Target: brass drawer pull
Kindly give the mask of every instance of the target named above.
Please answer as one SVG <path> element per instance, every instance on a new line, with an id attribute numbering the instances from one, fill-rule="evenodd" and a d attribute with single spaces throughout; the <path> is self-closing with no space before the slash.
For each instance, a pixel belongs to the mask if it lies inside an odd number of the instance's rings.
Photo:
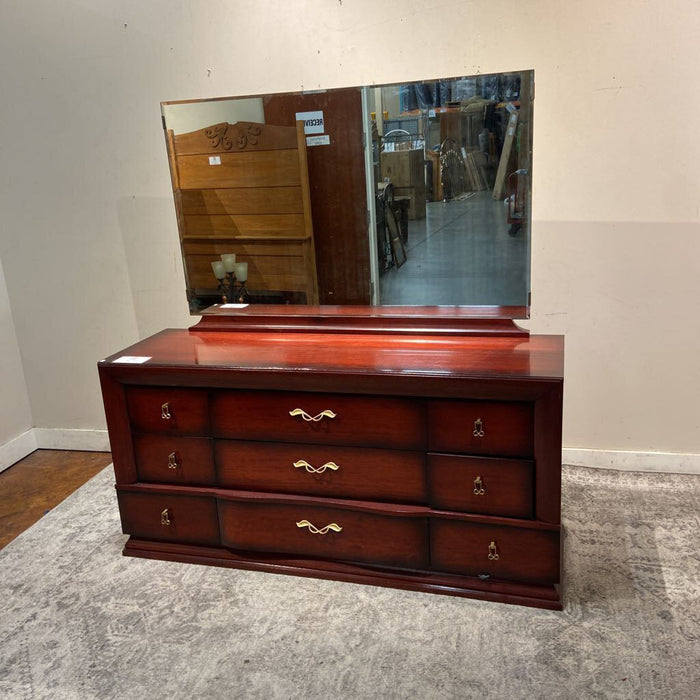
<path id="1" fill-rule="evenodd" d="M 485 495 L 485 489 L 482 480 L 481 476 L 477 476 L 474 480 L 474 486 L 473 493 L 476 495 Z"/>
<path id="2" fill-rule="evenodd" d="M 316 534 L 325 535 L 331 530 L 338 533 L 342 531 L 342 527 L 335 523 L 331 523 L 322 528 L 318 528 L 311 523 L 307 520 L 303 520 L 296 522 L 297 528 L 302 528 L 307 527 L 310 533 Z"/>
<path id="3" fill-rule="evenodd" d="M 171 525 L 169 510 L 168 507 L 161 512 L 161 525 L 167 526 Z"/>
<path id="4" fill-rule="evenodd" d="M 491 541 L 488 547 L 488 559 L 493 561 L 495 560 L 499 560 L 499 555 L 497 550 L 497 546 L 495 541 Z"/>
<path id="5" fill-rule="evenodd" d="M 473 437 L 484 437 L 485 435 L 484 429 L 483 422 L 481 418 L 477 418 L 474 422 Z"/>
<path id="6" fill-rule="evenodd" d="M 299 468 L 303 467 L 307 472 L 312 473 L 320 474 L 324 472 L 328 469 L 336 471 L 340 468 L 340 466 L 331 461 L 326 463 L 321 466 L 317 468 L 314 467 L 303 459 L 295 462 L 293 465 L 295 468 Z"/>
<path id="7" fill-rule="evenodd" d="M 170 420 L 171 416 L 169 404 L 170 403 L 166 402 L 161 406 L 161 418 L 164 420 Z"/>
<path id="8" fill-rule="evenodd" d="M 317 422 L 321 420 L 325 417 L 332 419 L 336 417 L 336 414 L 331 410 L 325 410 L 315 416 L 311 416 L 303 410 L 299 408 L 296 408 L 288 412 L 291 417 L 300 415 L 304 421 L 309 422 Z"/>
<path id="9" fill-rule="evenodd" d="M 171 452 L 168 456 L 168 465 L 167 465 L 169 469 L 177 469 L 179 466 L 179 464 L 176 452 Z"/>

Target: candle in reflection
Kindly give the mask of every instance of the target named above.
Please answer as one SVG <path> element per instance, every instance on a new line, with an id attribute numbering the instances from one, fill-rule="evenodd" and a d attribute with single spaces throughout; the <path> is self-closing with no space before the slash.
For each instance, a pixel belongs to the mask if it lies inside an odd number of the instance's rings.
<path id="1" fill-rule="evenodd" d="M 218 261 L 211 262 L 211 266 L 214 274 L 217 279 L 222 279 L 226 276 L 226 272 L 224 262 Z"/>
<path id="2" fill-rule="evenodd" d="M 234 271 L 237 281 L 243 283 L 247 281 L 248 271 L 248 262 L 242 262 L 240 263 L 235 263 L 234 267 Z"/>
<path id="3" fill-rule="evenodd" d="M 221 259 L 224 265 L 225 271 L 229 273 L 234 271 L 234 267 L 236 260 L 236 254 L 222 254 Z"/>

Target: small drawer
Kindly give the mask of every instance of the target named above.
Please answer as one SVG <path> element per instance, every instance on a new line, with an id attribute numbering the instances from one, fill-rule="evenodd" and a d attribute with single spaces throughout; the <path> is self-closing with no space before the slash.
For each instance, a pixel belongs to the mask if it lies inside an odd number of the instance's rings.
<path id="1" fill-rule="evenodd" d="M 473 523 L 434 517 L 430 522 L 431 569 L 438 571 L 474 576 L 539 584 L 554 584 L 559 582 L 560 570 L 560 535 L 558 531 L 501 526 Z"/>
<path id="2" fill-rule="evenodd" d="M 219 483 L 223 487 L 241 490 L 263 491 L 413 504 L 426 504 L 427 498 L 424 453 L 348 447 L 299 444 L 282 444 L 216 440 L 215 451 Z"/>
<path id="3" fill-rule="evenodd" d="M 431 508 L 521 518 L 533 518 L 533 461 L 483 457 L 471 457 L 437 454 L 428 454 L 428 478 Z"/>
<path id="4" fill-rule="evenodd" d="M 137 474 L 139 481 L 148 482 L 174 483 L 184 485 L 212 485 L 216 483 L 216 479 L 213 456 L 213 440 L 205 438 L 183 437 L 148 434 L 135 436 L 134 441 Z"/>
<path id="5" fill-rule="evenodd" d="M 207 435 L 209 426 L 207 392 L 200 389 L 188 389 L 128 387 L 126 391 L 128 408 L 130 420 L 136 431 L 185 435 Z"/>
<path id="6" fill-rule="evenodd" d="M 428 441 L 430 450 L 436 452 L 449 452 L 510 457 L 532 457 L 534 453 L 534 417 L 533 404 L 522 402 L 462 401 L 450 400 L 438 400 L 429 402 L 428 411 Z"/>
<path id="7" fill-rule="evenodd" d="M 427 518 L 378 514 L 348 509 L 319 506 L 261 502 L 227 501 L 219 499 L 219 511 L 223 545 L 239 550 L 270 552 L 405 568 L 425 568 L 428 563 L 428 535 Z"/>
<path id="8" fill-rule="evenodd" d="M 143 493 L 118 489 L 117 493 L 123 532 L 136 538 L 206 545 L 219 545 L 219 531 L 216 502 L 214 497 L 177 495 L 154 493 Z"/>
<path id="9" fill-rule="evenodd" d="M 423 405 L 417 400 L 374 397 L 370 398 L 342 395 L 283 392 L 219 391 L 212 395 L 211 415 L 213 432 L 216 437 L 283 442 L 313 443 L 415 450 L 424 448 L 426 436 Z"/>

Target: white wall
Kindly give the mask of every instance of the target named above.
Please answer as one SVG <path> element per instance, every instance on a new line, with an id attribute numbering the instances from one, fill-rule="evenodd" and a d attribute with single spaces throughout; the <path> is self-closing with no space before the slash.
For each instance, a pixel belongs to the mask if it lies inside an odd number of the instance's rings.
<path id="1" fill-rule="evenodd" d="M 591 0 L 587 2 L 479 0 L 434 5 L 416 0 L 235 3 L 218 1 L 31 0 L 0 5 L 0 209 L 3 219 L 0 244 L 35 423 L 42 427 L 102 427 L 103 421 L 94 362 L 101 357 L 158 328 L 189 323 L 159 110 L 159 101 L 351 85 L 534 68 L 536 72 L 533 255 L 533 331 L 567 334 L 565 444 L 571 447 L 700 453 L 700 414 L 695 393 L 699 384 L 700 324 L 697 320 L 700 217 L 700 141 L 694 135 L 694 118 L 700 111 L 697 76 L 700 5 L 694 0 L 669 0 L 666 4 L 633 0 Z"/>
<path id="2" fill-rule="evenodd" d="M 27 389 L 8 296 L 2 263 L 0 259 L 0 394 L 2 398 L 0 402 L 0 472 L 29 451 L 25 446 L 28 440 L 32 442 L 31 436 L 23 437 L 32 427 L 32 420 Z"/>

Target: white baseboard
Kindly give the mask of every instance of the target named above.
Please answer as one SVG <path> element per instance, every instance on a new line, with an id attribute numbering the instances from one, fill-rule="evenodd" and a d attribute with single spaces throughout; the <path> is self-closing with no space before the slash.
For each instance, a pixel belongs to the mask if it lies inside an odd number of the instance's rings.
<path id="1" fill-rule="evenodd" d="M 47 428 L 34 428 L 37 446 L 40 449 L 74 450 L 81 451 L 110 451 L 110 446 L 108 434 L 106 430 Z"/>
<path id="2" fill-rule="evenodd" d="M 577 466 L 625 471 L 659 472 L 668 473 L 700 474 L 700 454 L 686 453 L 636 452 L 628 451 L 563 448 L 562 464 Z"/>
<path id="3" fill-rule="evenodd" d="M 6 469 L 30 454 L 38 448 L 34 429 L 30 429 L 0 446 L 0 473 Z"/>

